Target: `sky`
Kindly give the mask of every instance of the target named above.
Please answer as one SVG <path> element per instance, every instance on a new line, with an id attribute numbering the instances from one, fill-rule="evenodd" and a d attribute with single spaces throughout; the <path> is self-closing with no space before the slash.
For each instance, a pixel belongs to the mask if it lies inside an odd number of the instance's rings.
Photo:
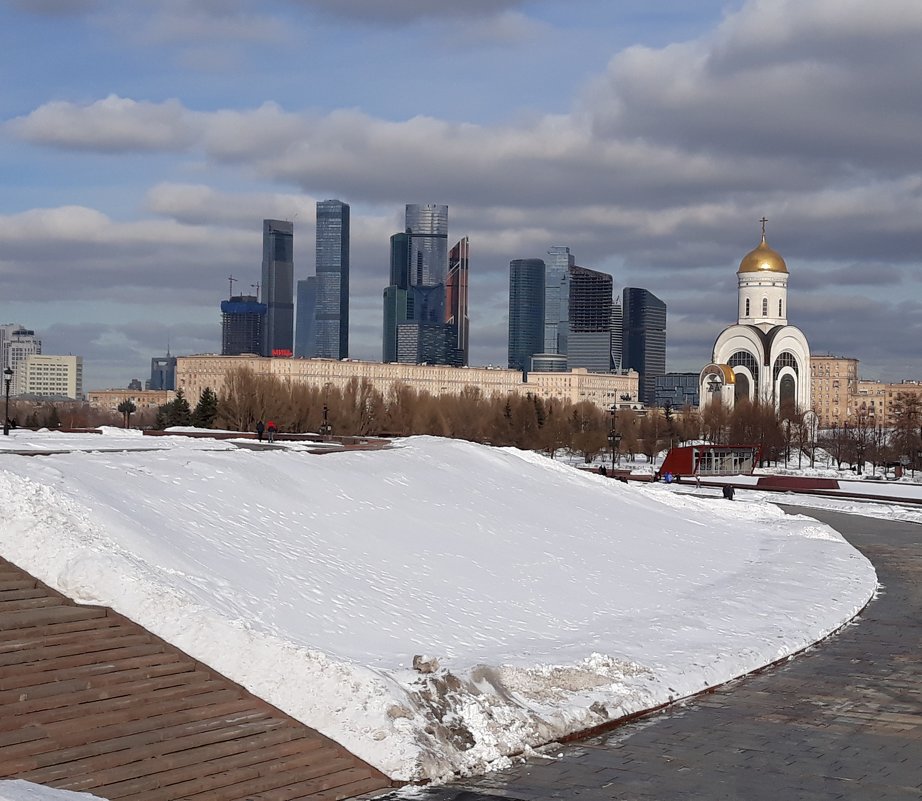
<path id="1" fill-rule="evenodd" d="M 336 197 L 352 205 L 350 357 L 381 359 L 382 291 L 388 280 L 388 237 L 402 228 L 405 203 L 448 203 L 450 240 L 469 235 L 471 243 L 471 364 L 506 364 L 509 260 L 543 256 L 552 245 L 569 245 L 579 265 L 612 273 L 617 293 L 629 285 L 648 288 L 668 304 L 667 370 L 698 371 L 710 360 L 714 339 L 736 315 L 736 268 L 760 237 L 759 218 L 766 216 L 768 240 L 790 268 L 789 321 L 804 330 L 813 352 L 858 358 L 860 377 L 884 380 L 922 379 L 917 343 L 922 339 L 922 153 L 920 96 L 922 6 L 915 0 L 627 0 L 467 0 L 463 3 L 362 0 L 0 0 L 0 323 L 16 322 L 38 331 L 46 352 L 83 355 L 86 389 L 125 386 L 132 377 L 146 378 L 154 355 L 220 351 L 220 302 L 230 290 L 247 291 L 260 279 L 262 218 L 289 219 L 295 224 L 295 279 L 313 275 L 315 201 Z"/>
<path id="2" fill-rule="evenodd" d="M 688 485 L 621 483 L 530 452 L 427 437 L 398 440 L 392 449 L 312 456 L 298 442 L 239 451 L 232 440 L 145 436 L 117 429 L 81 435 L 13 430 L 0 449 L 73 450 L 36 457 L 0 455 L 0 554 L 77 602 L 108 605 L 313 728 L 331 737 L 396 780 L 444 779 L 507 765 L 510 755 L 700 691 L 800 651 L 851 620 L 878 589 L 873 565 L 829 527 L 806 516 L 788 516 L 761 494 L 742 489 L 731 503 L 716 488 L 692 497 Z M 413 670 L 416 655 L 430 663 L 432 673 Z"/>

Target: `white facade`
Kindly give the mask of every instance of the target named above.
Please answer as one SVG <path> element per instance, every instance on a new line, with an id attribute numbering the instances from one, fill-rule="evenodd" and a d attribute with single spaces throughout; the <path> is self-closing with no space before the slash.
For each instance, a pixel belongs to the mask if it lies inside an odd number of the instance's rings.
<path id="1" fill-rule="evenodd" d="M 83 399 L 83 362 L 82 357 L 70 355 L 64 356 L 31 354 L 18 364 L 14 372 L 13 384 L 15 388 L 12 394 L 54 398 Z"/>
<path id="2" fill-rule="evenodd" d="M 788 325 L 787 314 L 788 270 L 782 257 L 767 246 L 763 227 L 762 242 L 742 260 L 738 273 L 738 321 L 719 334 L 714 346 L 711 363 L 702 370 L 699 383 L 701 409 L 718 398 L 730 409 L 740 400 L 758 401 L 779 410 L 784 406 L 793 406 L 796 410 L 803 411 L 811 408 L 811 369 L 809 345 L 804 335 L 798 328 Z"/>
<path id="3" fill-rule="evenodd" d="M 41 354 L 42 350 L 41 340 L 37 339 L 34 331 L 29 330 L 18 324 L 8 324 L 0 326 L 0 371 L 9 367 L 15 372 L 18 366 L 28 355 Z"/>

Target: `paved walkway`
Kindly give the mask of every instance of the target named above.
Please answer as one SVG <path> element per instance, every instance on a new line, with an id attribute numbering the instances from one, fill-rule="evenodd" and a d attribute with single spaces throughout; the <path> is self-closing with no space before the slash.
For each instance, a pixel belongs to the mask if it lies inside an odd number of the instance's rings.
<path id="1" fill-rule="evenodd" d="M 416 791 L 411 797 L 447 801 L 495 801 L 497 797 L 525 801 L 630 799 L 634 801 L 677 801 L 681 799 L 780 801 L 922 799 L 922 525 L 883 521 L 826 511 L 795 509 L 831 524 L 874 562 L 883 590 L 852 626 L 786 664 L 749 677 L 601 737 L 553 750 L 561 758 L 532 760 L 503 772 L 453 786 Z"/>

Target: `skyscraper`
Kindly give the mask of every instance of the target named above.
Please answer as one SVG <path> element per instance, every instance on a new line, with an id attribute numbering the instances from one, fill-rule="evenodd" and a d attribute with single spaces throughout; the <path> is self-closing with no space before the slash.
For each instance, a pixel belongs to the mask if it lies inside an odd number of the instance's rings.
<path id="1" fill-rule="evenodd" d="M 609 372 L 611 368 L 611 320 L 613 280 L 611 275 L 579 266 L 569 266 L 568 341 L 567 359 L 569 368 L 585 368 L 591 372 Z"/>
<path id="2" fill-rule="evenodd" d="M 262 356 L 291 357 L 293 350 L 293 315 L 294 311 L 293 294 L 293 226 L 291 222 L 266 219 L 264 223 L 263 236 L 262 285 L 263 299 L 267 308 L 263 337 Z"/>
<path id="3" fill-rule="evenodd" d="M 350 257 L 350 205 L 334 199 L 316 202 L 316 273 L 317 281 L 313 331 L 315 355 L 319 357 L 339 359 L 348 357 L 349 343 L 349 279 Z"/>
<path id="4" fill-rule="evenodd" d="M 222 322 L 222 348 L 221 355 L 238 355 L 246 353 L 260 354 L 262 345 L 262 326 L 265 320 L 266 312 L 266 304 L 259 303 L 255 295 L 238 295 L 221 302 Z"/>
<path id="5" fill-rule="evenodd" d="M 528 372 L 531 367 L 531 357 L 537 353 L 541 353 L 544 345 L 545 301 L 545 262 L 541 259 L 518 259 L 510 262 L 509 275 L 509 318 L 508 341 L 508 367 Z"/>
<path id="6" fill-rule="evenodd" d="M 297 296 L 296 319 L 295 342 L 294 355 L 299 358 L 313 358 L 316 354 L 315 331 L 315 314 L 318 278 L 313 275 L 297 282 Z"/>
<path id="7" fill-rule="evenodd" d="M 666 304 L 646 289 L 628 287 L 623 290 L 623 368 L 636 370 L 639 375 L 639 400 L 646 405 L 655 404 L 656 377 L 665 375 L 666 353 Z"/>
<path id="8" fill-rule="evenodd" d="M 548 250 L 546 264 L 545 297 L 544 353 L 567 355 L 567 324 L 569 309 L 569 268 L 575 265 L 575 260 L 568 247 L 562 246 L 553 246 Z"/>
<path id="9" fill-rule="evenodd" d="M 382 353 L 385 361 L 460 365 L 466 363 L 468 346 L 467 280 L 469 261 L 469 246 L 466 236 L 452 250 L 451 276 L 449 276 L 448 231 L 448 207 L 444 205 L 425 205 L 407 204 L 405 232 L 391 237 L 391 255 L 390 284 L 384 292 L 384 330 Z"/>
<path id="10" fill-rule="evenodd" d="M 397 362 L 397 338 L 398 326 L 408 321 L 409 253 L 410 236 L 406 233 L 398 233 L 390 237 L 390 284 L 384 291 L 384 323 L 382 357 L 383 363 Z"/>
<path id="11" fill-rule="evenodd" d="M 621 297 L 613 295 L 611 319 L 611 337 L 610 342 L 611 362 L 612 370 L 619 373 L 622 371 L 623 349 L 623 314 L 621 301 Z"/>
<path id="12" fill-rule="evenodd" d="M 405 209 L 406 231 L 410 236 L 410 267 L 409 284 L 415 286 L 432 286 L 446 283 L 448 260 L 447 238 L 448 234 L 448 206 L 432 204 L 407 204 Z"/>
<path id="13" fill-rule="evenodd" d="M 469 268 L 469 239 L 465 236 L 454 245 L 449 252 L 448 271 L 445 288 L 446 330 L 446 358 L 449 364 L 457 366 L 466 366 L 469 362 L 468 276 Z"/>

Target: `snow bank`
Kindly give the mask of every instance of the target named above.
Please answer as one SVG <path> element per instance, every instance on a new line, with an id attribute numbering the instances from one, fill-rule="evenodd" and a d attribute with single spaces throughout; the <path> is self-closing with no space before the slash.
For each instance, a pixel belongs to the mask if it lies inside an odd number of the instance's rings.
<path id="1" fill-rule="evenodd" d="M 220 451 L 202 439 L 162 452 L 78 453 L 32 458 L 5 456 L 0 463 L 0 553 L 78 601 L 110 605 L 351 750 L 397 780 L 437 779 L 499 766 L 510 754 L 728 680 L 801 649 L 850 620 L 877 587 L 873 566 L 834 532 L 811 519 L 786 516 L 772 505 L 692 498 L 659 486 L 627 485 L 575 470 L 531 453 L 430 438 L 411 438 L 392 450 L 315 456 L 294 452 Z"/>

